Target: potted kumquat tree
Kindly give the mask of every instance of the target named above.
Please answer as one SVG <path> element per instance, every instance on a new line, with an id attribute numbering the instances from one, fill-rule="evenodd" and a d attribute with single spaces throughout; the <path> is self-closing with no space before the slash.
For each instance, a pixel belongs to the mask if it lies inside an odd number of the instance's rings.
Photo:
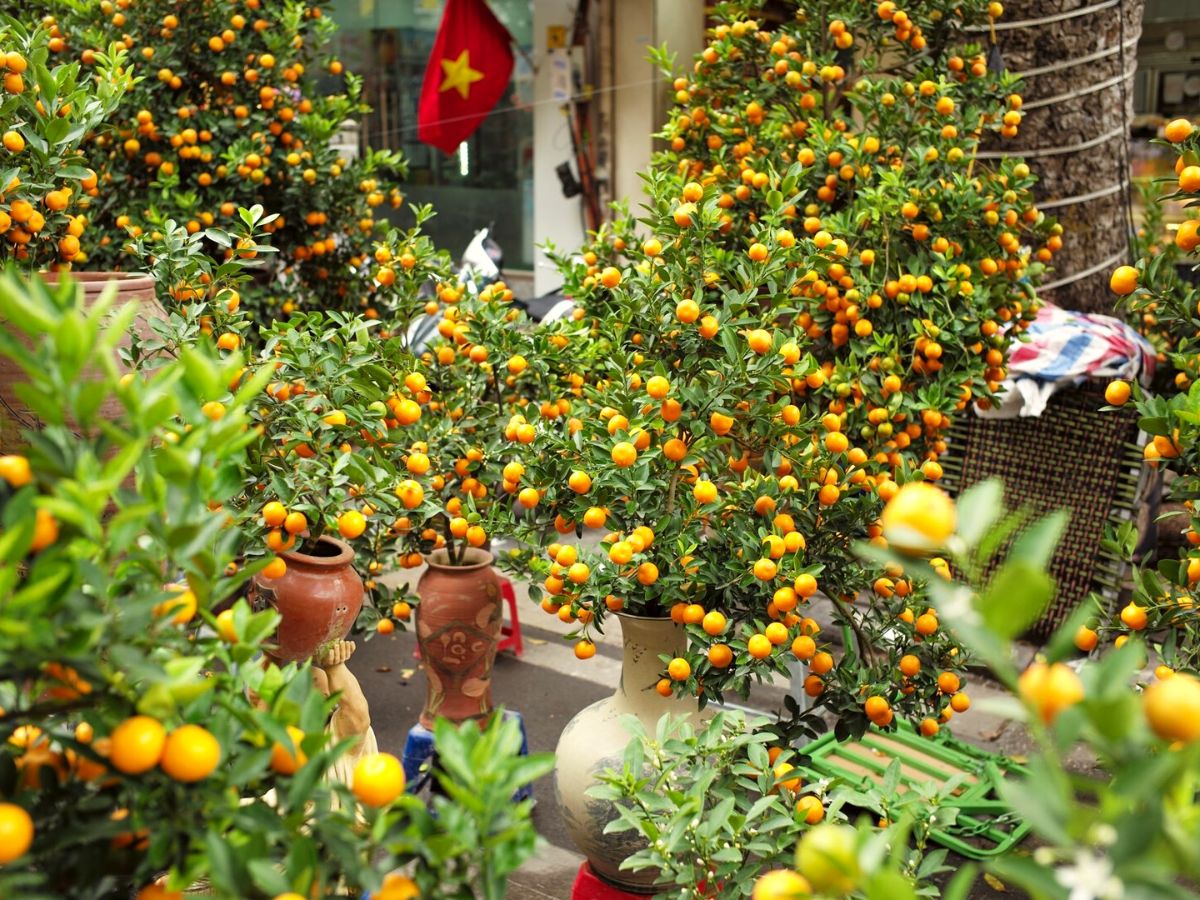
<path id="1" fill-rule="evenodd" d="M 130 242 L 130 251 L 156 275 L 172 311 L 142 348 L 141 368 L 147 372 L 189 348 L 226 356 L 240 355 L 244 348 L 260 348 L 227 386 L 230 397 L 248 375 L 264 372 L 271 378 L 248 406 L 256 437 L 249 446 L 242 493 L 231 504 L 249 533 L 260 532 L 243 547 L 242 560 L 253 563 L 267 556 L 255 583 L 256 596 L 284 612 L 276 649 L 282 659 L 307 659 L 320 647 L 342 638 L 359 617 L 366 589 L 372 596 L 364 622 L 381 621 L 377 609 L 391 592 L 376 577 L 394 564 L 380 560 L 379 550 L 402 530 L 398 513 L 412 510 L 422 502 L 420 486 L 397 477 L 390 448 L 419 420 L 430 395 L 404 340 L 404 320 L 391 318 L 396 336 L 374 315 L 298 313 L 291 320 L 260 328 L 248 315 L 239 290 L 272 247 L 259 243 L 276 218 L 257 207 L 239 211 L 239 229 L 232 233 L 215 227 L 193 234 L 172 220 Z M 402 234 L 393 230 L 379 244 L 375 256 L 385 259 L 400 243 L 410 243 L 419 255 L 420 265 L 407 265 L 403 280 L 388 280 L 389 296 L 412 312 L 420 285 L 443 275 L 448 261 L 433 249 L 418 227 Z M 215 418 L 224 414 L 224 396 L 206 409 Z"/>
<path id="2" fill-rule="evenodd" d="M 999 797 L 1039 838 L 1031 853 L 1008 852 L 949 868 L 946 849 L 929 846 L 930 831 L 955 823 L 957 781 L 930 782 L 906 791 L 862 787 L 858 779 L 814 778 L 803 756 L 771 746 L 779 737 L 775 722 L 749 721 L 738 711 L 723 711 L 699 728 L 680 721 L 661 723 L 653 734 L 640 730 L 618 766 L 603 774 L 592 795 L 616 801 L 621 815 L 615 833 L 635 832 L 649 839 L 626 863 L 628 870 L 652 872 L 657 890 L 699 899 L 742 894 L 760 900 L 809 897 L 915 898 L 921 896 L 974 896 L 981 867 L 990 889 L 1068 900 L 1075 895 L 1191 897 L 1200 871 L 1192 846 L 1198 824 L 1196 791 L 1200 680 L 1184 671 L 1143 684 L 1147 647 L 1138 634 L 1078 665 L 1067 661 L 1077 626 L 1092 613 L 1081 607 L 1022 672 L 1015 660 L 1013 637 L 1041 615 L 1056 591 L 1045 567 L 1069 521 L 1062 511 L 1036 521 L 1004 509 L 1000 482 L 973 485 L 955 503 L 935 488 L 917 483 L 904 485 L 883 513 L 889 548 L 861 545 L 864 558 L 901 564 L 929 582 L 932 605 L 958 624 L 961 641 L 1007 695 L 1007 714 L 1027 732 L 1030 751 L 998 785 Z M 931 551 L 945 554 L 963 580 L 942 579 L 923 556 Z M 902 764 L 895 759 L 880 780 L 895 784 Z M 913 503 L 910 494 L 937 491 L 940 499 Z M 1000 546 L 1007 548 L 997 567 L 988 567 Z M 1069 760 L 1087 748 L 1086 767 Z"/>
<path id="3" fill-rule="evenodd" d="M 92 200 L 91 226 L 82 246 L 88 265 L 130 267 L 128 239 L 158 229 L 171 218 L 193 232 L 235 224 L 239 208 L 263 204 L 277 217 L 267 226 L 278 253 L 243 292 L 247 307 L 260 321 L 289 314 L 294 309 L 365 311 L 369 305 L 361 287 L 361 270 L 386 223 L 375 217 L 380 208 L 400 208 L 403 198 L 392 178 L 406 173 L 398 153 L 368 151 L 354 158 L 332 142 L 342 123 L 362 113 L 361 84 L 329 50 L 335 25 L 319 5 L 295 1 L 248 5 L 230 0 L 199 5 L 181 2 L 154 4 L 104 2 L 74 6 L 49 5 L 43 23 L 53 36 L 51 54 L 90 70 L 110 41 L 123 44 L 137 61 L 142 77 L 110 117 L 113 129 L 93 134 L 84 149 L 100 180 L 86 191 Z M 317 87 L 316 73 L 344 81 L 345 91 L 327 94 Z"/>
<path id="4" fill-rule="evenodd" d="M 391 468 L 378 446 L 387 436 L 388 401 L 396 385 L 393 354 L 401 351 L 375 335 L 382 324 L 339 313 L 298 315 L 295 321 L 257 330 L 241 304 L 240 291 L 260 252 L 274 252 L 257 242 L 275 219 L 257 207 L 240 211 L 241 228 L 234 234 L 215 228 L 192 234 L 170 219 L 159 230 L 133 239 L 130 249 L 156 276 L 172 310 L 140 349 L 139 367 L 145 374 L 188 351 L 238 358 L 246 345 L 265 345 L 258 358 L 238 370 L 223 396 L 213 398 L 204 411 L 216 420 L 225 414 L 227 401 L 250 374 L 264 373 L 272 378 L 249 405 L 255 433 L 244 469 L 244 492 L 233 504 L 243 520 L 254 519 L 265 531 L 265 543 L 249 541 L 241 554 L 246 563 L 265 563 L 255 581 L 256 596 L 284 613 L 276 648 L 280 659 L 305 660 L 325 644 L 341 639 L 356 620 L 363 601 L 363 580 L 354 568 L 355 554 L 343 540 L 353 540 L 368 532 L 372 512 L 399 501 L 390 493 Z M 226 261 L 216 262 L 222 250 L 232 251 Z"/>
<path id="5" fill-rule="evenodd" d="M 646 727 L 659 716 L 652 696 L 697 695 L 704 703 L 805 662 L 805 693 L 838 718 L 839 737 L 910 718 L 929 736 L 971 701 L 962 689 L 964 656 L 901 563 L 866 566 L 850 551 L 854 540 L 879 535 L 879 513 L 902 481 L 940 479 L 948 425 L 973 402 L 989 403 L 1004 377 L 1006 352 L 1036 308 L 1033 286 L 1059 244 L 1058 228 L 1032 205 L 1030 170 L 1017 160 L 985 161 L 975 155 L 985 129 L 1013 135 L 1021 117 L 1013 78 L 988 71 L 980 50 L 960 30 L 997 12 L 984 2 L 923 4 L 912 11 L 892 4 L 827 3 L 769 31 L 747 14 L 752 4 L 720 4 L 707 47 L 675 85 L 677 106 L 661 135 L 669 144 L 646 173 L 647 211 L 637 222 L 620 219 L 561 267 L 605 360 L 586 385 L 575 431 L 540 424 L 521 460 L 532 512 L 522 534 L 533 544 L 553 526 L 565 535 L 591 526 L 602 536 L 597 550 L 561 540 L 517 564 L 542 578 L 544 608 L 578 624 L 576 653 L 587 657 L 607 615 L 673 618 L 653 645 L 638 636 L 618 699 L 583 714 L 574 725 L 637 707 Z M 627 740 L 619 732 L 602 748 L 593 725 L 566 731 L 557 774 L 573 835 L 606 878 L 628 879 L 604 853 L 603 827 L 613 812 L 582 797 L 599 761 Z M 819 593 L 829 601 L 833 625 L 850 636 L 840 660 L 804 604 Z M 813 719 L 793 703 L 788 716 L 801 734 Z"/>
<path id="6" fill-rule="evenodd" d="M 1196 503 L 1200 496 L 1200 452 L 1196 451 L 1200 430 L 1200 391 L 1195 350 L 1200 333 L 1196 323 L 1199 292 L 1176 277 L 1175 266 L 1178 259 L 1193 260 L 1200 240 L 1196 219 L 1188 219 L 1177 230 L 1173 246 L 1139 260 L 1137 266 L 1121 266 L 1112 273 L 1110 285 L 1124 307 L 1153 329 L 1174 374 L 1174 391 L 1163 395 L 1143 392 L 1140 386 L 1122 380 L 1110 383 L 1105 398 L 1114 408 L 1133 402 L 1140 416 L 1140 427 L 1147 437 L 1142 454 L 1148 465 L 1175 473 L 1168 496 L 1182 504 L 1182 515 L 1164 516 L 1158 526 L 1184 535 L 1179 557 L 1156 560 L 1153 567 L 1135 568 L 1133 597 L 1115 615 L 1097 598 L 1092 622 L 1082 625 L 1075 639 L 1080 650 L 1091 653 L 1103 639 L 1121 645 L 1140 635 L 1158 655 L 1157 675 L 1166 678 L 1176 670 L 1200 674 L 1200 635 L 1194 623 L 1194 610 L 1200 596 L 1200 518 L 1196 514 Z M 1159 199 L 1195 206 L 1200 199 L 1200 133 L 1185 119 L 1167 124 L 1164 143 L 1177 153 L 1177 183 Z M 1108 536 L 1109 548 L 1123 559 L 1132 559 L 1138 536 L 1131 524 Z"/>
<path id="7" fill-rule="evenodd" d="M 341 639 L 357 619 L 363 600 L 363 579 L 356 569 L 352 545 L 370 531 L 390 529 L 392 513 L 410 501 L 396 486 L 396 474 L 382 445 L 388 441 L 389 416 L 406 417 L 415 400 L 397 397 L 402 388 L 386 344 L 371 333 L 379 324 L 338 313 L 300 313 L 264 332 L 265 344 L 256 369 L 270 372 L 273 378 L 252 404 L 251 417 L 260 435 L 250 448 L 244 496 L 246 514 L 260 519 L 265 530 L 265 551 L 278 554 L 260 574 L 255 583 L 257 596 L 276 605 L 284 615 L 279 637 L 282 659 L 306 658 L 325 642 Z"/>
<path id="8" fill-rule="evenodd" d="M 269 898 L 354 889 L 501 897 L 506 875 L 534 849 L 528 804 L 512 804 L 512 793 L 547 763 L 515 759 L 520 735 L 506 723 L 460 729 L 438 723 L 438 744 L 456 751 L 438 778 L 447 796 L 434 799 L 432 813 L 405 786 L 400 762 L 386 753 L 363 758 L 345 784 L 326 775 L 349 747 L 329 740 L 326 732 L 335 701 L 318 692 L 307 666 L 264 664 L 260 652 L 280 619 L 275 611 L 253 612 L 243 600 L 217 614 L 257 568 L 236 565 L 245 537 L 224 508 L 240 491 L 246 451 L 257 439 L 248 407 L 273 375 L 266 368 L 240 379 L 243 359 L 189 347 L 142 378 L 123 376 L 111 353 L 137 311 L 128 303 L 104 323 L 115 289 L 88 310 L 81 287 L 65 282 L 54 288 L 7 273 L 0 277 L 0 312 L 25 335 L 0 330 L 0 352 L 27 373 L 23 394 L 47 426 L 25 436 L 28 451 L 0 456 L 0 581 L 6 601 L 0 614 L 0 890 L 5 896 L 178 897 L 189 887 L 222 896 Z M 118 396 L 122 413 L 98 426 L 102 396 Z M 87 365 L 101 373 L 89 383 L 75 377 Z"/>
<path id="9" fill-rule="evenodd" d="M 81 145 L 88 134 L 99 132 L 136 82 L 127 69 L 128 54 L 120 44 L 113 44 L 108 53 L 96 53 L 94 70 L 85 73 L 77 63 L 53 64 L 52 51 L 57 44 L 47 29 L 37 26 L 30 27 L 7 15 L 0 17 L 0 44 L 5 50 L 0 66 L 0 263 L 11 261 L 28 273 L 39 272 L 51 283 L 84 257 L 80 248 L 92 213 L 89 192 L 99 183 L 95 172 L 87 167 Z M 108 272 L 82 276 L 89 300 L 95 300 L 110 282 L 116 282 L 123 300 L 139 300 L 144 307 L 121 348 L 126 349 L 150 333 L 152 323 L 163 314 L 154 301 L 154 282 L 146 276 Z M 0 398 L 6 411 L 0 419 L 0 448 L 17 449 L 20 429 L 34 424 L 31 414 L 12 389 L 20 373 L 8 360 L 0 363 Z"/>
<path id="10" fill-rule="evenodd" d="M 405 383 L 425 399 L 425 410 L 390 448 L 396 469 L 408 472 L 396 490 L 406 507 L 393 524 L 393 535 L 384 535 L 374 565 L 383 567 L 381 556 L 397 552 L 404 567 L 427 566 L 415 589 L 420 602 L 415 626 L 429 687 L 420 722 L 428 728 L 437 714 L 457 721 L 491 712 L 491 673 L 502 623 L 501 582 L 493 570 L 492 537 L 503 534 L 520 492 L 521 464 L 512 460 L 501 434 L 515 411 L 540 403 L 541 415 L 565 421 L 570 412 L 571 380 L 562 350 L 582 327 L 571 320 L 535 327 L 511 304 L 512 294 L 503 283 L 495 283 L 474 294 L 461 284 L 443 282 L 425 308 L 426 315 L 439 316 L 435 337 L 421 355 L 419 366 L 405 376 Z M 407 619 L 411 609 L 408 600 L 398 600 L 391 608 L 398 618 Z M 404 252 L 376 256 L 403 260 Z M 570 365 L 583 366 L 578 357 Z"/>

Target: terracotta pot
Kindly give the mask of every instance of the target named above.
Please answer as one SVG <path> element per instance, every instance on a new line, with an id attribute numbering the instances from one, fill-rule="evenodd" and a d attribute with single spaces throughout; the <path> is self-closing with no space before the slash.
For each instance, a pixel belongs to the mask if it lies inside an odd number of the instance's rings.
<path id="1" fill-rule="evenodd" d="M 489 552 L 476 548 L 466 548 L 463 564 L 451 565 L 446 550 L 435 550 L 427 556 L 428 568 L 418 582 L 417 591 L 420 601 L 416 614 L 416 630 L 427 681 L 426 699 L 419 722 L 426 728 L 432 728 L 434 717 L 441 716 L 455 722 L 487 715 L 491 710 L 491 676 L 502 625 L 500 579 L 492 568 L 493 558 Z"/>
<path id="2" fill-rule="evenodd" d="M 279 611 L 282 617 L 275 636 L 275 646 L 267 648 L 272 656 L 283 661 L 302 661 L 313 657 L 325 644 L 346 638 L 361 609 L 364 593 L 362 580 L 353 567 L 354 552 L 345 542 L 323 535 L 318 541 L 324 553 L 312 555 L 292 551 L 280 554 L 287 564 L 286 574 L 274 580 L 256 576 L 253 582 L 252 602 L 256 610 L 270 604 Z"/>
<path id="3" fill-rule="evenodd" d="M 699 716 L 695 699 L 664 698 L 654 690 L 662 668 L 660 655 L 679 656 L 686 646 L 686 631 L 666 617 L 641 617 L 618 613 L 624 638 L 624 654 L 620 685 L 614 694 L 583 709 L 565 726 L 556 749 L 555 780 L 557 799 L 571 837 L 599 876 L 624 890 L 635 893 L 654 894 L 655 871 L 628 872 L 619 870 L 621 862 L 646 845 L 634 832 L 604 834 L 606 825 L 618 817 L 613 803 L 586 796 L 598 773 L 610 768 L 619 771 L 623 768 L 623 755 L 632 736 L 620 723 L 620 717 L 632 713 L 651 734 L 664 714 Z"/>
<path id="4" fill-rule="evenodd" d="M 90 309 L 108 284 L 115 281 L 118 286 L 114 309 L 132 301 L 140 302 L 140 309 L 130 332 L 145 338 L 152 336 L 150 321 L 166 317 L 156 298 L 154 278 L 148 275 L 114 272 L 70 272 L 70 278 L 83 286 L 85 308 Z M 41 427 L 40 421 L 17 397 L 13 386 L 27 380 L 24 372 L 12 361 L 5 357 L 0 357 L 0 452 L 18 450 L 27 444 L 20 436 L 21 430 L 35 430 Z M 99 414 L 112 420 L 119 417 L 123 408 L 116 396 L 111 396 L 100 406 Z M 41 273 L 44 280 L 53 285 L 58 283 L 60 272 Z M 101 376 L 96 370 L 83 370 L 81 380 L 96 380 Z M 118 342 L 117 349 L 131 346 L 131 335 Z M 23 333 L 16 333 L 25 341 Z"/>

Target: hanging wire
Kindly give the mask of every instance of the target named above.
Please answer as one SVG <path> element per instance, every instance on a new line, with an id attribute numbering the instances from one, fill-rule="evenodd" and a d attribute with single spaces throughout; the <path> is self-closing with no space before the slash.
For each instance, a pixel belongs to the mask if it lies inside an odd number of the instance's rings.
<path id="1" fill-rule="evenodd" d="M 1021 108 L 1026 111 L 1046 106 L 1052 106 L 1057 105 L 1065 101 L 1074 99 L 1104 90 L 1115 86 L 1121 81 L 1132 76 L 1136 70 L 1136 64 L 1131 70 L 1127 70 L 1111 78 L 1056 95 L 1024 103 Z"/>
<path id="2" fill-rule="evenodd" d="M 1039 284 L 1039 290 L 1046 291 L 1069 285 L 1089 277 L 1111 269 L 1123 260 L 1127 251 L 1119 251 L 1109 258 L 1088 268 L 1048 283 Z"/>
<path id="3" fill-rule="evenodd" d="M 1038 202 L 1036 207 L 1040 210 L 1052 209 L 1091 201 L 1120 193 L 1123 189 L 1122 179 L 1109 184 L 1102 188 L 1089 192 L 1051 200 Z"/>
<path id="4" fill-rule="evenodd" d="M 565 107 L 577 100 L 587 99 L 599 94 L 663 83 L 659 77 L 593 89 L 569 95 L 565 98 L 554 98 L 522 104 L 511 104 L 494 108 L 488 115 L 489 117 L 527 111 L 540 107 L 553 105 Z M 383 138 L 413 134 L 418 131 L 419 125 L 413 124 L 374 133 L 372 138 Z M 476 115 L 465 115 L 443 118 L 430 124 L 439 125 L 474 119 Z"/>
<path id="5" fill-rule="evenodd" d="M 1133 46 L 1136 42 L 1136 38 L 1133 42 L 1125 41 L 1114 46 L 1105 48 L 1083 56 L 1061 61 L 1015 73 L 1017 77 L 1024 79 L 1065 69 L 1102 59 L 1122 53 L 1124 48 Z"/>
<path id="6" fill-rule="evenodd" d="M 1027 148 L 1017 151 L 1021 157 L 1029 159 L 1080 152 L 1097 146 L 1120 136 L 1123 126 L 1118 126 L 1091 139 L 1073 144 L 1039 148 Z M 1013 151 L 1003 150 L 1001 151 L 982 151 L 977 154 L 979 158 L 988 159 L 996 159 L 1008 157 L 1013 155 Z"/>
<path id="7" fill-rule="evenodd" d="M 1117 7 L 1119 22 L 1119 40 L 1116 47 L 1106 48 L 1083 57 L 1053 63 L 1018 74 L 1022 77 L 1044 74 L 1114 55 L 1118 56 L 1118 75 L 1099 83 L 1080 88 L 1027 105 L 1031 108 L 1050 105 L 1115 86 L 1119 88 L 1121 108 L 1120 125 L 1095 138 L 1072 145 L 1024 150 L 1021 155 L 1025 157 L 1043 157 L 1082 151 L 1119 137 L 1122 145 L 1117 156 L 1117 182 L 1109 188 L 1052 202 L 1049 206 L 1064 206 L 1117 193 L 1121 193 L 1122 209 L 1127 227 L 1127 244 L 1125 252 L 1073 275 L 1042 286 L 1043 291 L 1063 286 L 1095 274 L 1121 260 L 1133 258 L 1136 233 L 1132 199 L 1132 156 L 1129 124 L 1127 120 L 1128 98 L 1127 83 L 1133 73 L 1126 62 L 1126 52 L 1138 38 L 1127 38 L 1125 23 L 1125 0 L 1105 0 L 1097 3 L 1040 19 L 1006 23 L 1000 27 L 1009 29 L 1064 20 Z M 996 25 L 990 20 L 987 26 L 974 27 L 976 31 L 987 30 L 993 47 L 997 44 Z M 1004 151 L 980 152 L 979 157 L 995 158 L 1007 155 Z"/>

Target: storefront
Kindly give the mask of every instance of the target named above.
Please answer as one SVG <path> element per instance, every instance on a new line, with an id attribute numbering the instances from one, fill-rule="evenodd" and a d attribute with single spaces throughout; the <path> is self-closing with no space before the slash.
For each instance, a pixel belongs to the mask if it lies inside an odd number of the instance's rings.
<path id="1" fill-rule="evenodd" d="M 401 151 L 412 166 L 405 192 L 411 203 L 432 202 L 439 213 L 428 229 L 438 244 L 458 256 L 477 229 L 490 224 L 503 249 L 506 274 L 532 270 L 534 278 L 517 292 L 542 294 L 558 287 L 561 280 L 537 247 L 549 239 L 559 248 L 577 247 L 612 202 L 626 197 L 635 211 L 642 191 L 638 173 L 647 166 L 669 101 L 669 84 L 648 60 L 649 48 L 667 43 L 683 65 L 702 47 L 705 20 L 703 0 L 487 0 L 518 44 L 509 90 L 477 131 L 450 157 L 417 141 L 417 107 L 425 70 L 443 11 L 443 0 L 333 0 L 328 12 L 339 25 L 339 52 L 348 69 L 364 79 L 363 100 L 372 107 L 359 138 L 364 145 Z M 572 180 L 583 183 L 588 202 L 568 189 Z"/>
<path id="2" fill-rule="evenodd" d="M 450 156 L 417 140 L 417 108 L 425 70 L 442 13 L 442 0 L 335 0 L 328 11 L 339 25 L 339 53 L 349 69 L 364 78 L 363 100 L 373 109 L 364 121 L 362 138 L 369 147 L 402 151 L 411 168 L 404 190 L 409 203 L 433 203 L 439 215 L 427 226 L 435 241 L 457 257 L 478 228 L 492 224 L 496 239 L 504 250 L 506 268 L 530 269 L 533 261 L 533 72 L 531 66 L 534 4 L 529 0 L 489 0 L 491 8 L 504 23 L 520 48 L 509 89 L 479 129 Z"/>
<path id="3" fill-rule="evenodd" d="M 1137 55 L 1138 70 L 1135 81 L 1134 102 L 1140 125 L 1154 127 L 1162 120 L 1178 116 L 1195 117 L 1200 115 L 1200 4 L 1195 0 L 1147 0 Z"/>

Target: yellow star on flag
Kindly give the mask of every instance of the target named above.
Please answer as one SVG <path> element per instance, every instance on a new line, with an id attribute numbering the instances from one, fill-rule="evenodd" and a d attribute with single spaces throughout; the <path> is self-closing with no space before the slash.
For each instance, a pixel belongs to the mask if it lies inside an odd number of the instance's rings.
<path id="1" fill-rule="evenodd" d="M 484 73 L 470 67 L 469 51 L 464 49 L 456 59 L 445 58 L 440 62 L 445 75 L 438 92 L 456 89 L 462 99 L 467 100 L 470 90 L 470 85 L 484 79 Z"/>

